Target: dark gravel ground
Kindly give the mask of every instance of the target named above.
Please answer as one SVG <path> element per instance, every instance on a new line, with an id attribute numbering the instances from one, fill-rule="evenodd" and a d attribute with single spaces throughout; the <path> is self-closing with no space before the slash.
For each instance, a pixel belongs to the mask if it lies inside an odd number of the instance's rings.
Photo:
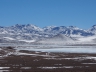
<path id="1" fill-rule="evenodd" d="M 0 72 L 96 72 L 96 59 L 90 58 L 87 59 L 86 57 L 96 57 L 96 54 L 86 54 L 82 53 L 84 54 L 76 53 L 51 53 L 47 54 L 46 52 L 37 52 L 37 53 L 33 51 L 25 51 L 23 50 L 18 52 L 22 53 L 35 54 L 39 54 L 37 55 L 16 55 L 12 54 L 5 57 L 1 56 L 0 58 L 0 67 L 10 67 L 8 68 L 3 69 L 5 68 L 0 68 Z M 9 51 L 13 52 L 11 51 L 15 52 L 15 50 L 8 49 L 2 50 L 1 49 L 0 54 L 2 55 L 7 53 L 4 51 L 11 52 Z M 9 70 L 7 71 L 1 71 L 3 70 Z M 84 63 L 86 64 L 83 64 Z"/>
<path id="2" fill-rule="evenodd" d="M 29 51 L 23 50 L 20 51 L 16 54 L 15 55 L 16 51 L 14 48 L 15 47 L 0 47 L 1 48 L 0 51 L 0 72 L 96 72 L 96 54 L 91 54 L 81 53 L 83 54 L 79 53 L 55 53 L 51 52 L 53 53 L 42 52 L 38 51 L 38 52 L 33 51 Z M 18 55 L 18 53 L 26 53 L 24 54 Z M 30 54 L 28 55 L 25 54 Z M 33 55 L 30 55 L 31 54 Z"/>

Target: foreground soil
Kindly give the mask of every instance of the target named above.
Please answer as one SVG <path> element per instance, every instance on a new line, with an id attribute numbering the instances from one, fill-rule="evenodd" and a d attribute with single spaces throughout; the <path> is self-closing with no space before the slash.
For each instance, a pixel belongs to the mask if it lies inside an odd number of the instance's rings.
<path id="1" fill-rule="evenodd" d="M 1 55 L 0 60 L 0 72 L 96 72 L 96 54 L 88 54 L 72 53 L 51 53 L 43 52 L 27 51 L 23 50 L 19 51 L 16 55 L 15 50 L 10 49 L 8 50 L 4 49 L 6 50 L 2 50 L 0 52 Z M 8 55 L 7 53 L 6 52 L 12 52 L 14 53 Z M 3 51 L 7 51 L 5 52 Z"/>

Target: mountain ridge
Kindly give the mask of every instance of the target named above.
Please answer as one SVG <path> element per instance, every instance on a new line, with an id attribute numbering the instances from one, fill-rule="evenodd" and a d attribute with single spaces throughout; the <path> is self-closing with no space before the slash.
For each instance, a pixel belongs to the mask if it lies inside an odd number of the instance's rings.
<path id="1" fill-rule="evenodd" d="M 41 41 L 39 40 L 44 40 L 45 39 L 46 41 L 46 38 L 51 38 L 56 36 L 57 35 L 62 34 L 69 37 L 69 38 L 72 37 L 74 38 L 83 37 L 93 36 L 96 35 L 96 25 L 94 25 L 89 29 L 87 30 L 81 29 L 75 26 L 67 26 L 69 27 L 63 26 L 49 26 L 42 28 L 39 27 L 35 25 L 31 24 L 15 24 L 17 25 L 6 27 L 0 26 L 0 35 L 1 39 L 0 37 L 0 42 L 8 40 L 11 41 L 16 41 L 16 42 L 20 41 L 24 41 L 28 42 L 28 41 L 29 40 L 33 40 L 31 41 L 29 41 L 30 42 L 39 41 L 37 40 Z"/>

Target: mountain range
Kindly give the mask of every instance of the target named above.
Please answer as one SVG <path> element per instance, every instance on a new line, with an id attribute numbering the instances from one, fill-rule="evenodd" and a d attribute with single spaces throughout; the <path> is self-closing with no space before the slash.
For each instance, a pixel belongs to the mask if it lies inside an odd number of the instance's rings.
<path id="1" fill-rule="evenodd" d="M 82 42 L 95 42 L 96 34 L 96 25 L 94 25 L 89 29 L 86 30 L 78 28 L 79 27 L 71 26 L 67 26 L 69 27 L 63 26 L 49 26 L 42 28 L 39 27 L 32 24 L 25 24 L 27 25 L 23 24 L 16 24 L 16 25 L 8 27 L 4 27 L 0 26 L 0 43 L 11 42 L 11 43 L 16 42 L 16 43 L 18 42 L 22 42 L 20 43 L 24 42 L 31 43 L 35 42 L 42 43 L 59 43 L 57 42 L 62 43 L 69 43 L 80 42 L 84 41 Z"/>

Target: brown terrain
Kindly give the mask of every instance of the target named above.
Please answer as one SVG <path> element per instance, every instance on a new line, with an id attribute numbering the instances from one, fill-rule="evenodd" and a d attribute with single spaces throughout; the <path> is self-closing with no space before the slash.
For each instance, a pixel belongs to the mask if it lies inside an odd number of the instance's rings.
<path id="1" fill-rule="evenodd" d="M 90 54 L 82 53 L 84 54 L 76 53 L 60 53 L 60 52 L 58 53 L 52 52 L 53 53 L 49 52 L 51 53 L 36 51 L 38 52 L 34 51 L 31 51 L 21 50 L 17 52 L 16 51 L 16 50 L 10 47 L 4 48 L 1 47 L 0 54 L 0 72 L 96 72 L 96 54 Z"/>

